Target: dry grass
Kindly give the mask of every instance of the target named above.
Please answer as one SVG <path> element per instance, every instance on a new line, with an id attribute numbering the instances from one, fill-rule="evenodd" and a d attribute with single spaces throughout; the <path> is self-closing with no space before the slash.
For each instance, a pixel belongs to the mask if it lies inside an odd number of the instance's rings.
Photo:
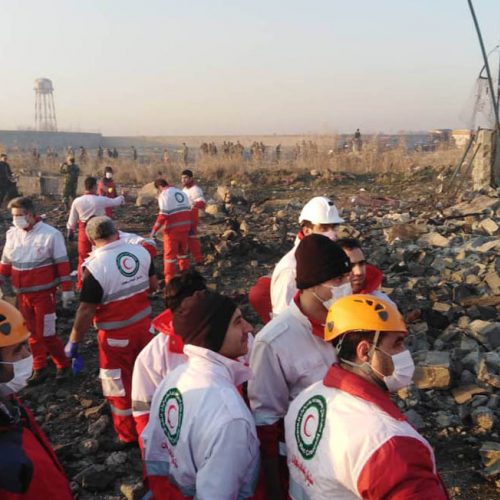
<path id="1" fill-rule="evenodd" d="M 431 166 L 438 170 L 455 165 L 462 154 L 461 149 L 444 147 L 433 152 L 422 152 L 408 151 L 402 143 L 397 148 L 383 150 L 376 138 L 365 144 L 360 152 L 328 150 L 327 143 L 317 138 L 318 152 L 303 158 L 282 160 L 278 163 L 275 159 L 274 150 L 267 153 L 265 159 L 245 160 L 240 157 L 226 158 L 221 155 L 214 157 L 198 157 L 189 163 L 189 168 L 193 170 L 196 176 L 206 181 L 219 182 L 223 180 L 245 180 L 257 177 L 262 183 L 275 181 L 277 175 L 300 175 L 316 170 L 323 174 L 334 174 L 340 172 L 346 172 L 356 174 L 376 173 L 401 174 L 410 173 L 419 167 Z M 111 165 L 114 170 L 114 177 L 118 183 L 130 185 L 142 185 L 155 179 L 160 171 L 168 179 L 179 180 L 181 172 L 185 167 L 182 161 L 175 159 L 168 165 L 164 164 L 157 152 L 141 155 L 139 162 L 124 158 L 108 159 L 98 162 L 95 158 L 95 152 L 90 152 L 90 159 L 85 163 L 79 163 L 83 175 L 101 176 L 105 165 Z M 8 158 L 14 172 L 30 175 L 46 174 L 57 175 L 62 158 L 52 159 L 44 158 L 35 163 L 30 153 L 11 153 Z M 331 137 L 328 144 L 332 145 Z"/>

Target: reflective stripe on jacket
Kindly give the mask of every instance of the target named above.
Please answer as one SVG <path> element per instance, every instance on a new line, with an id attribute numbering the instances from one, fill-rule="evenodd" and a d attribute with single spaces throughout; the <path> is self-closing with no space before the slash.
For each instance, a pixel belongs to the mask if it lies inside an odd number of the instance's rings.
<path id="1" fill-rule="evenodd" d="M 188 232 L 191 227 L 192 221 L 191 208 L 187 196 L 180 190 L 172 186 L 169 186 L 161 192 L 158 198 L 159 210 L 160 212 L 154 225 L 155 232 L 164 226 L 166 232 Z"/>
<path id="2" fill-rule="evenodd" d="M 100 284 L 103 290 L 102 302 L 97 307 L 95 317 L 96 327 L 103 330 L 113 330 L 126 327 L 139 321 L 150 315 L 151 307 L 147 296 L 149 288 L 149 271 L 151 258 L 147 250 L 140 246 L 116 240 L 96 249 L 85 262 L 85 267 Z"/>
<path id="3" fill-rule="evenodd" d="M 60 231 L 41 221 L 37 221 L 31 229 L 27 231 L 13 226 L 8 230 L 0 264 L 0 274 L 5 277 L 11 277 L 13 290 L 17 293 L 30 293 L 48 290 L 52 290 L 60 284 L 63 290 L 70 291 L 72 286 L 70 275 L 70 268 L 64 239 Z"/>

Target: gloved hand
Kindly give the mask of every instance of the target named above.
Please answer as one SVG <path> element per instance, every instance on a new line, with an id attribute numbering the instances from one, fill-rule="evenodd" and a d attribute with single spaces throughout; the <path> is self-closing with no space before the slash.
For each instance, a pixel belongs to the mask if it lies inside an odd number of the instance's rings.
<path id="1" fill-rule="evenodd" d="M 68 340 L 64 348 L 64 350 L 66 357 L 70 358 L 74 358 L 78 355 L 79 347 L 79 343 Z"/>
<path id="2" fill-rule="evenodd" d="M 64 309 L 68 309 L 71 304 L 75 299 L 75 295 L 74 291 L 63 291 L 62 294 L 62 301 L 63 307 Z"/>
<path id="3" fill-rule="evenodd" d="M 84 361 L 83 357 L 79 353 L 79 344 L 69 340 L 66 345 L 64 349 L 65 354 L 68 358 L 72 358 L 72 371 L 73 375 L 76 375 L 82 371 L 84 367 Z"/>

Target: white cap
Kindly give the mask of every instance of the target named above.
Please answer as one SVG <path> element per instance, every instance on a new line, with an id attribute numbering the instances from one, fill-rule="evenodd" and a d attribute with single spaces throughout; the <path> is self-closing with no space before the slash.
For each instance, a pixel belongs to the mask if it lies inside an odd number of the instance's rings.
<path id="1" fill-rule="evenodd" d="M 299 216 L 299 224 L 306 220 L 314 224 L 339 224 L 345 221 L 339 217 L 338 211 L 333 201 L 325 197 L 314 197 L 305 204 Z"/>

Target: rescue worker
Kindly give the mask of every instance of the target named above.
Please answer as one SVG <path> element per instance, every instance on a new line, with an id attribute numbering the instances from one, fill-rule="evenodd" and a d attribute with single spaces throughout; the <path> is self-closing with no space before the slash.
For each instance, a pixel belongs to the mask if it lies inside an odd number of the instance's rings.
<path id="1" fill-rule="evenodd" d="M 187 361 L 168 374 L 157 389 L 152 402 L 150 420 L 142 435 L 145 448 L 145 464 L 148 482 L 154 498 L 202 498 L 222 500 L 251 498 L 259 470 L 259 445 L 252 416 L 236 387 L 251 377 L 250 368 L 236 359 L 247 352 L 248 338 L 252 329 L 231 299 L 204 289 L 184 299 L 173 315 L 173 326 L 176 333 L 182 337 Z"/>
<path id="2" fill-rule="evenodd" d="M 185 298 L 197 291 L 206 289 L 206 281 L 195 269 L 188 269 L 171 279 L 165 289 L 166 305 L 167 309 L 153 320 L 152 325 L 159 334 L 155 336 L 141 352 L 135 362 L 132 379 L 132 409 L 138 435 L 140 436 L 148 422 L 151 403 L 155 390 L 168 373 L 187 360 L 187 356 L 183 354 L 183 342 L 181 337 L 175 334 L 172 324 L 172 316 Z"/>
<path id="3" fill-rule="evenodd" d="M 151 307 L 148 298 L 148 292 L 156 291 L 157 283 L 154 268 L 150 255 L 142 246 L 122 242 L 112 220 L 105 216 L 91 218 L 86 227 L 87 236 L 97 249 L 85 262 L 85 272 L 80 297 L 80 303 L 69 339 L 65 347 L 66 355 L 74 359 L 79 355 L 79 345 L 94 320 L 98 333 L 100 378 L 104 395 L 110 406 L 114 427 L 120 441 L 124 443 L 133 443 L 138 439 L 132 414 L 131 399 L 131 384 L 133 364 L 138 354 L 151 339 L 150 326 Z"/>
<path id="4" fill-rule="evenodd" d="M 260 440 L 268 497 L 278 499 L 286 497 L 286 462 L 283 455 L 284 451 L 282 420 L 287 412 L 289 403 L 304 389 L 314 382 L 320 380 L 337 358 L 331 345 L 323 340 L 323 329 L 329 305 L 340 296 L 351 294 L 349 279 L 350 265 L 348 258 L 339 246 L 328 237 L 312 233 L 300 242 L 295 252 L 296 264 L 296 284 L 298 291 L 284 312 L 271 320 L 256 336 L 250 360 L 250 365 L 254 374 L 248 385 L 248 393 Z"/>
<path id="5" fill-rule="evenodd" d="M 110 198 L 117 198 L 117 191 L 116 186 L 113 180 L 113 170 L 111 166 L 106 166 L 104 170 L 104 175 L 98 183 L 97 194 L 100 196 L 104 196 Z M 105 213 L 108 217 L 112 217 L 112 208 L 110 207 L 105 208 Z"/>
<path id="6" fill-rule="evenodd" d="M 76 198 L 76 194 L 78 183 L 78 179 L 80 172 L 79 166 L 75 163 L 75 159 L 73 156 L 69 156 L 66 161 L 61 164 L 60 170 L 64 177 L 63 184 L 63 202 L 68 209 L 70 203 Z"/>
<path id="7" fill-rule="evenodd" d="M 293 247 L 276 265 L 270 279 L 266 277 L 261 277 L 250 291 L 249 296 L 250 303 L 262 319 L 265 325 L 273 316 L 278 315 L 286 309 L 296 292 L 295 275 L 296 269 L 295 252 L 301 240 L 309 234 L 323 234 L 333 240 L 337 239 L 335 229 L 337 225 L 343 222 L 333 201 L 325 197 L 314 197 L 305 204 L 299 216 L 300 229 Z M 268 307 L 271 302 L 272 309 Z"/>
<path id="8" fill-rule="evenodd" d="M 196 264 L 201 264 L 203 260 L 202 252 L 200 242 L 198 236 L 199 210 L 204 210 L 206 206 L 206 201 L 202 189 L 194 182 L 192 170 L 185 169 L 181 175 L 181 180 L 183 187 L 183 191 L 188 198 L 192 213 L 192 224 L 190 229 L 188 242 L 189 246 L 189 250 Z"/>
<path id="9" fill-rule="evenodd" d="M 101 197 L 97 195 L 97 180 L 93 177 L 87 177 L 84 182 L 85 191 L 83 195 L 75 199 L 72 204 L 67 224 L 67 236 L 70 241 L 74 239 L 74 231 L 78 228 L 78 257 L 77 280 L 77 289 L 81 289 L 82 279 L 82 274 L 81 267 L 84 261 L 91 251 L 92 246 L 86 235 L 85 228 L 87 221 L 94 216 L 99 216 L 104 215 L 106 207 L 114 207 L 123 204 L 125 201 L 123 194 L 115 198 Z"/>
<path id="10" fill-rule="evenodd" d="M 50 498 L 68 500 L 72 498 L 69 483 L 52 447 L 33 416 L 16 395 L 26 385 L 32 371 L 33 358 L 26 343 L 30 334 L 20 313 L 15 307 L 0 299 L 0 497 L 4 500 L 34 500 Z"/>
<path id="11" fill-rule="evenodd" d="M 170 186 L 164 178 L 155 179 L 154 185 L 159 191 L 158 203 L 160 212 L 151 231 L 151 238 L 154 238 L 156 233 L 163 228 L 164 264 L 165 285 L 177 272 L 177 262 L 180 270 L 189 269 L 188 248 L 188 237 L 192 223 L 191 210 L 187 196 L 181 191 L 173 186 Z"/>
<path id="12" fill-rule="evenodd" d="M 185 142 L 183 142 L 182 145 L 182 156 L 184 165 L 187 166 L 188 163 L 189 149 Z"/>
<path id="13" fill-rule="evenodd" d="M 290 473 L 290 497 L 295 500 L 309 500 L 360 498 L 372 500 L 385 499 L 423 499 L 444 500 L 449 498 L 437 472 L 433 451 L 430 445 L 415 429 L 392 401 L 390 394 L 410 385 L 415 367 L 410 353 L 405 346 L 407 329 L 403 319 L 395 307 L 379 297 L 368 295 L 351 295 L 336 301 L 329 310 L 324 333 L 325 341 L 332 342 L 337 352 L 339 363 L 331 366 L 325 376 L 302 392 L 291 404 L 285 419 L 287 457 Z"/>
<path id="14" fill-rule="evenodd" d="M 351 285 L 353 293 L 358 294 L 371 294 L 390 302 L 395 305 L 387 295 L 379 290 L 383 280 L 383 274 L 379 269 L 372 265 L 368 264 L 361 246 L 359 240 L 352 238 L 337 239 L 337 243 L 344 251 L 347 255 L 351 264 Z"/>
<path id="15" fill-rule="evenodd" d="M 69 362 L 64 354 L 64 346 L 61 340 L 56 334 L 56 287 L 61 286 L 63 307 L 67 309 L 75 297 L 71 280 L 68 256 L 63 236 L 58 230 L 42 221 L 37 215 L 33 201 L 25 196 L 12 199 L 8 206 L 13 217 L 13 226 L 7 232 L 0 264 L 0 281 L 10 278 L 22 314 L 31 333 L 29 343 L 33 356 L 33 373 L 28 383 L 37 384 L 48 377 L 47 352 L 56 366 L 56 379 L 60 381 L 69 375 Z"/>

